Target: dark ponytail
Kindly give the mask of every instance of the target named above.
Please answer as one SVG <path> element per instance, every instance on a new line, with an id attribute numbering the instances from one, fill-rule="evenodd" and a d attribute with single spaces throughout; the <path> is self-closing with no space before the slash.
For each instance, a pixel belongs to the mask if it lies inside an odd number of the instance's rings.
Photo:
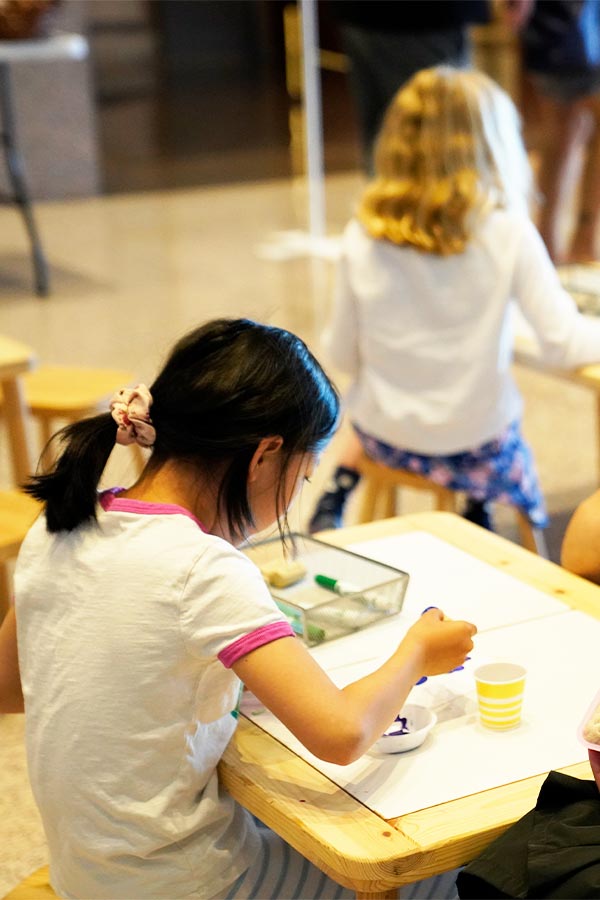
<path id="1" fill-rule="evenodd" d="M 72 530 L 82 523 L 96 518 L 97 487 L 111 452 L 115 444 L 116 424 L 110 413 L 69 424 L 52 439 L 64 447 L 52 470 L 46 474 L 39 474 L 32 478 L 24 488 L 25 492 L 44 503 L 48 531 Z"/>
<path id="2" fill-rule="evenodd" d="M 277 510 L 280 516 L 285 515 L 284 487 L 288 468 L 294 455 L 320 451 L 334 432 L 339 416 L 339 398 L 332 383 L 302 340 L 286 330 L 243 319 L 221 319 L 207 323 L 179 340 L 150 389 L 153 400 L 150 412 L 157 436 L 147 468 L 150 472 L 171 459 L 185 461 L 206 472 L 219 473 L 219 507 L 224 512 L 231 535 L 243 537 L 253 521 L 247 494 L 248 467 L 256 449 L 263 437 L 279 435 L 283 438 L 282 466 L 277 494 Z M 109 413 L 68 426 L 59 434 L 65 447 L 52 472 L 32 479 L 26 491 L 45 503 L 49 531 L 70 530 L 95 517 L 98 482 L 115 442 L 116 424 Z"/>

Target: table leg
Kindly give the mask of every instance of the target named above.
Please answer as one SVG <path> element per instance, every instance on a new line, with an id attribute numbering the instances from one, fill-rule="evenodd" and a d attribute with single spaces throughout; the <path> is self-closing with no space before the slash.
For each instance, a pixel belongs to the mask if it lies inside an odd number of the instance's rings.
<path id="1" fill-rule="evenodd" d="M 35 287 L 37 295 L 44 296 L 49 293 L 49 279 L 48 268 L 34 218 L 24 173 L 23 161 L 16 139 L 15 118 L 13 108 L 9 65 L 3 62 L 0 66 L 0 112 L 2 119 L 2 140 L 7 170 L 13 194 L 12 198 L 19 207 L 22 214 L 30 241 L 35 278 Z"/>
<path id="2" fill-rule="evenodd" d="M 33 470 L 32 457 L 29 445 L 26 422 L 28 414 L 22 382 L 17 378 L 10 378 L 2 381 L 2 389 L 4 400 L 4 413 L 15 483 L 19 485 L 28 479 Z"/>

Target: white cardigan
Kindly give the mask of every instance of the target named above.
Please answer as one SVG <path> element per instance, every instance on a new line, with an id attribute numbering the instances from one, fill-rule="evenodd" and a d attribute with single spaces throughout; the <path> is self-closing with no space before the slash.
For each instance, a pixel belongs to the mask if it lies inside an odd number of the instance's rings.
<path id="1" fill-rule="evenodd" d="M 539 341 L 542 358 L 551 366 L 569 368 L 600 361 L 600 321 L 584 318 L 562 286 L 542 240 L 528 216 L 497 209 L 486 217 L 463 253 L 444 257 L 370 238 L 357 220 L 351 220 L 345 230 L 332 319 L 324 338 L 324 349 L 333 365 L 354 377 L 345 402 L 350 419 L 366 432 L 391 445 L 424 454 L 444 454 L 473 449 L 500 434 L 508 424 L 522 416 L 522 399 L 511 374 L 514 335 L 511 299 L 515 300 Z"/>

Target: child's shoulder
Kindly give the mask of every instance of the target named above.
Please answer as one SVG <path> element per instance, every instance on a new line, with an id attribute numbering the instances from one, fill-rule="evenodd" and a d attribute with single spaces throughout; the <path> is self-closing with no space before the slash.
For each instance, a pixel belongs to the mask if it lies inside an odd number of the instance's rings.
<path id="1" fill-rule="evenodd" d="M 521 234 L 525 231 L 535 227 L 529 215 L 523 210 L 509 208 L 495 207 L 480 218 L 480 229 L 501 232 L 509 234 Z"/>
<path id="2" fill-rule="evenodd" d="M 488 213 L 474 233 L 474 245 L 486 246 L 486 253 L 491 253 L 507 265 L 518 256 L 522 257 L 532 253 L 538 254 L 539 247 L 543 247 L 543 241 L 532 219 L 525 210 L 496 208 Z"/>

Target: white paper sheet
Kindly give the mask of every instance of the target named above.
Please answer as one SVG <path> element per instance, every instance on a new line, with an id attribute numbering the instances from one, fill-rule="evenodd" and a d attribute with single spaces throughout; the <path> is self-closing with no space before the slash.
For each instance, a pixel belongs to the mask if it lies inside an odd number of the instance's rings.
<path id="1" fill-rule="evenodd" d="M 410 580 L 403 607 L 404 614 L 416 619 L 427 606 L 439 606 L 450 618 L 466 619 L 475 623 L 480 631 L 552 614 L 566 612 L 570 607 L 545 593 L 443 541 L 425 532 L 412 532 L 407 534 L 351 545 L 348 549 L 409 572 Z"/>
<path id="2" fill-rule="evenodd" d="M 449 618 L 472 621 L 481 632 L 514 623 L 567 612 L 570 608 L 565 604 L 451 545 L 424 532 L 411 533 L 353 545 L 349 549 L 373 559 L 406 570 L 410 576 L 402 612 L 343 639 L 323 644 L 312 651 L 317 659 L 329 671 L 347 663 L 348 659 L 381 661 L 392 653 L 410 626 L 429 605 L 439 606 Z"/>
<path id="3" fill-rule="evenodd" d="M 585 760 L 588 752 L 577 740 L 577 726 L 600 682 L 600 622 L 578 612 L 569 613 L 498 629 L 479 635 L 476 648 L 464 671 L 434 678 L 413 689 L 408 701 L 433 707 L 438 715 L 438 722 L 422 746 L 405 754 L 379 755 L 371 751 L 346 768 L 316 760 L 269 711 L 243 704 L 242 709 L 252 713 L 253 720 L 370 808 L 388 819 Z M 484 729 L 478 720 L 473 674 L 474 666 L 496 659 L 521 662 L 528 669 L 522 724 L 518 729 L 501 733 Z M 340 686 L 360 676 L 365 667 L 358 661 L 331 672 L 334 679 Z"/>

